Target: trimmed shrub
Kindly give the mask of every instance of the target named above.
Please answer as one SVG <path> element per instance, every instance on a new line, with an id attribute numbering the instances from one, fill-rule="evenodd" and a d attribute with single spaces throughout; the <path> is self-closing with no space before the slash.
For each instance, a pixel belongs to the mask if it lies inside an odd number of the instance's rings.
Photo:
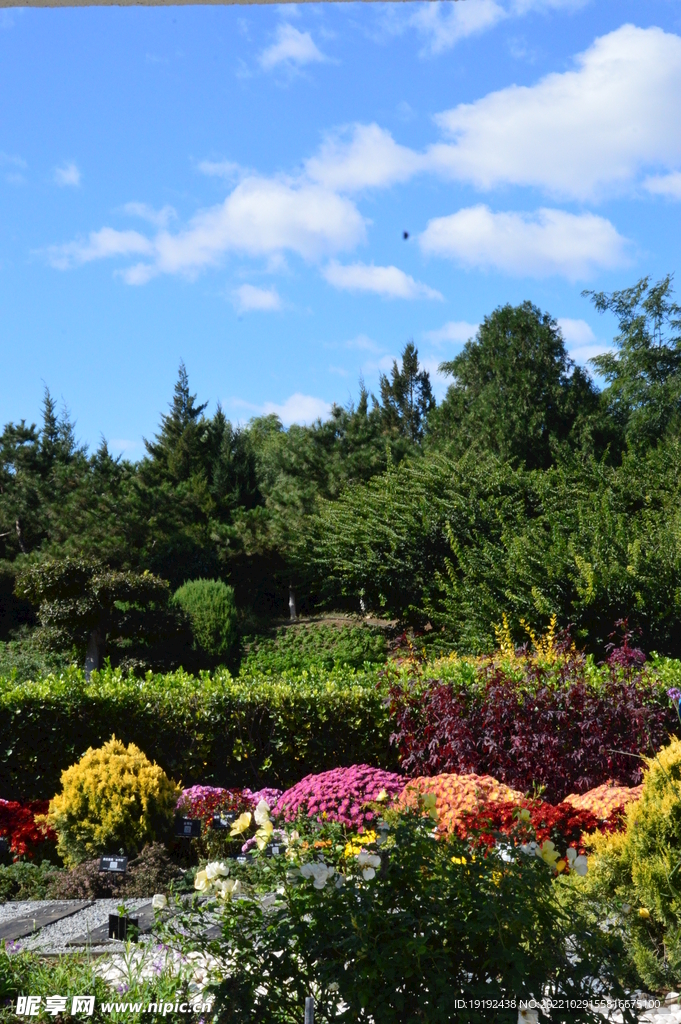
<path id="1" fill-rule="evenodd" d="M 315 775 L 309 775 L 282 795 L 273 810 L 274 815 L 282 815 L 286 821 L 291 821 L 300 814 L 320 820 L 325 819 L 340 822 L 349 826 L 362 827 L 376 817 L 375 813 L 364 805 L 371 801 L 375 801 L 383 790 L 390 797 L 398 796 L 404 787 L 405 781 L 401 776 L 362 764 L 346 768 L 341 768 Z"/>
<path id="2" fill-rule="evenodd" d="M 220 580 L 198 579 L 185 583 L 173 594 L 172 603 L 183 610 L 191 621 L 195 645 L 210 658 L 217 661 L 224 661 L 229 657 L 235 645 L 237 637 L 237 614 L 233 589 Z"/>
<path id="3" fill-rule="evenodd" d="M 78 762 L 61 774 L 62 793 L 54 797 L 49 805 L 48 820 L 58 835 L 58 851 L 68 866 L 72 866 L 98 854 L 122 849 L 129 854 L 137 854 L 145 844 L 152 842 L 167 829 L 173 815 L 178 795 L 178 787 L 170 780 L 159 766 L 151 763 L 138 747 L 130 743 L 128 747 L 114 737 L 99 749 L 89 749 Z"/>
<path id="4" fill-rule="evenodd" d="M 362 762 L 391 769 L 397 762 L 396 751 L 389 746 L 390 720 L 378 670 L 358 672 L 348 669 L 316 670 L 275 678 L 234 679 L 226 669 L 195 677 L 182 671 L 136 679 L 108 667 L 85 681 L 83 672 L 75 669 L 26 684 L 0 678 L 0 793 L 7 798 L 49 798 L 55 793 L 61 772 L 80 758 L 89 747 L 100 747 L 114 732 L 124 743 L 135 743 L 172 778 L 181 779 L 185 786 L 202 783 L 228 788 L 248 786 L 255 790 L 270 785 L 284 790 L 309 773 Z"/>

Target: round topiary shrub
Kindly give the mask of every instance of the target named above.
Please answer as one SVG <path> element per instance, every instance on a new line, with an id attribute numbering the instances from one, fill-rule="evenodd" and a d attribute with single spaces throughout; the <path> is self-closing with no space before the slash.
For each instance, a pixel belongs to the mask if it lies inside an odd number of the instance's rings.
<path id="1" fill-rule="evenodd" d="M 365 765 L 356 765 L 351 767 L 339 768 L 322 773 L 307 776 L 280 797 L 273 811 L 273 815 L 283 815 L 286 821 L 291 821 L 301 813 L 320 821 L 325 819 L 360 828 L 376 816 L 365 804 L 374 801 L 384 791 L 388 798 L 395 798 L 404 789 L 405 781 L 400 775 Z"/>
<path id="2" fill-rule="evenodd" d="M 237 637 L 236 623 L 237 615 L 233 589 L 220 580 L 200 579 L 186 582 L 173 595 L 172 604 L 182 609 L 189 618 L 191 623 L 195 646 L 212 659 L 224 659 L 228 657 L 235 645 Z"/>
<path id="3" fill-rule="evenodd" d="M 146 843 L 152 842 L 167 829 L 173 817 L 180 789 L 159 766 L 149 761 L 143 752 L 132 743 L 127 747 L 114 737 L 99 749 L 89 748 L 79 761 L 61 774 L 62 792 L 51 799 L 47 819 L 58 835 L 57 850 L 69 867 L 104 853 L 112 853 L 122 849 L 129 855 L 137 854 Z"/>

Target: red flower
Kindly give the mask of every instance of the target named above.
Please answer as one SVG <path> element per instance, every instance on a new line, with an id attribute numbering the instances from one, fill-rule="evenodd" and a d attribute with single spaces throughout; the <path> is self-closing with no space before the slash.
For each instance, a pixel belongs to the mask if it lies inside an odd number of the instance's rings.
<path id="1" fill-rule="evenodd" d="M 32 859 L 38 851 L 38 847 L 46 841 L 55 842 L 57 838 L 56 833 L 47 825 L 36 822 L 35 817 L 46 814 L 49 806 L 49 801 L 33 801 L 24 806 L 18 802 L 0 799 L 0 836 L 10 841 L 10 849 L 16 860 L 23 856 Z"/>

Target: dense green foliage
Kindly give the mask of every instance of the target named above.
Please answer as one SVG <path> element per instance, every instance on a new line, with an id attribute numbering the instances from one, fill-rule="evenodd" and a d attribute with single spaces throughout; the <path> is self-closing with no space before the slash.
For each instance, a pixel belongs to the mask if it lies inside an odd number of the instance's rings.
<path id="1" fill-rule="evenodd" d="M 274 675 L 286 672 L 299 672 L 311 665 L 329 670 L 336 666 L 346 665 L 358 669 L 367 664 L 382 664 L 386 661 L 387 649 L 384 631 L 360 626 L 337 627 L 323 624 L 280 627 L 273 637 L 245 637 L 246 653 L 241 663 L 241 675 L 266 673 Z"/>
<path id="2" fill-rule="evenodd" d="M 180 608 L 190 619 L 195 646 L 209 658 L 216 661 L 225 660 L 231 653 L 237 639 L 237 615 L 233 589 L 220 580 L 207 580 L 201 579 L 186 582 L 174 593 L 172 603 Z"/>
<path id="3" fill-rule="evenodd" d="M 681 894 L 677 880 L 681 854 L 681 742 L 677 738 L 646 761 L 641 798 L 626 809 L 626 831 L 608 835 L 599 835 L 591 840 L 591 871 L 579 884 L 596 905 L 616 907 L 627 938 L 627 949 L 638 973 L 646 985 L 655 990 L 677 986 L 681 980 Z"/>
<path id="4" fill-rule="evenodd" d="M 613 314 L 619 324 L 612 351 L 593 359 L 603 390 L 569 358 L 557 322 L 530 302 L 494 309 L 457 357 L 442 364 L 453 380 L 444 401 L 436 408 L 429 378 L 410 342 L 388 375 L 381 375 L 379 399 L 361 388 L 357 407 L 334 407 L 327 421 L 285 429 L 275 415 L 256 418 L 244 427 L 233 427 L 219 407 L 210 417 L 191 391 L 182 365 L 170 408 L 138 464 L 112 458 L 104 442 L 91 454 L 76 442 L 73 424 L 46 392 L 42 426 L 7 423 L 0 439 L 0 639 L 25 639 L 39 617 L 43 638 L 48 627 L 82 651 L 82 629 L 65 628 L 62 612 L 17 582 L 41 563 L 97 564 L 114 578 L 149 573 L 176 589 L 192 579 L 222 580 L 233 589 L 240 616 L 286 614 L 289 586 L 293 586 L 299 613 L 326 607 L 382 611 L 423 627 L 429 619 L 443 640 L 469 652 L 490 649 L 494 625 L 506 612 L 517 639 L 522 637 L 521 619 L 540 630 L 553 614 L 593 651 L 602 654 L 615 621 L 624 618 L 641 633 L 643 647 L 669 654 L 680 651 L 681 600 L 677 586 L 681 377 L 681 310 L 673 301 L 670 277 L 654 285 L 646 278 L 630 289 L 591 295 L 597 310 Z M 155 651 L 165 651 L 165 667 L 193 666 L 191 642 L 181 640 L 163 602 L 114 599 L 104 618 L 124 613 L 126 629 L 112 628 L 106 648 L 114 663 L 158 669 Z M 7 654 L 24 675 L 20 651 Z M 155 643 L 164 629 L 168 643 Z"/>
<path id="5" fill-rule="evenodd" d="M 0 791 L 5 799 L 51 798 L 55 794 L 61 772 L 78 760 L 89 747 L 99 747 L 114 734 L 125 743 L 135 743 L 172 778 L 187 786 L 197 783 L 229 786 L 246 785 L 256 789 L 264 785 L 288 786 L 310 772 L 361 762 L 391 767 L 397 758 L 389 743 L 390 726 L 384 693 L 378 687 L 378 669 L 358 672 L 346 667 L 328 671 L 311 669 L 277 677 L 259 676 L 234 679 L 225 669 L 195 677 L 181 671 L 138 679 L 107 668 L 85 681 L 83 671 L 73 668 L 57 676 L 49 676 L 35 682 L 0 681 Z"/>
<path id="6" fill-rule="evenodd" d="M 334 822 L 317 825 L 302 817 L 288 827 L 287 857 L 255 854 L 255 865 L 239 880 L 249 898 L 225 901 L 219 939 L 203 939 L 201 923 L 212 903 L 170 925 L 167 941 L 186 954 L 199 948 L 215 965 L 216 1019 L 233 1024 L 293 1024 L 303 1018 L 306 995 L 315 994 L 315 1020 L 322 1024 L 379 1021 L 383 1024 L 423 1021 L 429 1024 L 510 1024 L 519 1020 L 520 1000 L 541 1000 L 547 993 L 557 1001 L 545 1019 L 566 1024 L 597 1022 L 599 1014 L 586 1008 L 591 997 L 605 991 L 612 997 L 623 996 L 620 937 L 595 927 L 577 898 L 563 902 L 549 867 L 540 858 L 517 849 L 509 841 L 482 856 L 465 841 L 433 834 L 434 818 L 418 809 L 398 815 L 388 812 L 376 830 L 359 837 Z"/>

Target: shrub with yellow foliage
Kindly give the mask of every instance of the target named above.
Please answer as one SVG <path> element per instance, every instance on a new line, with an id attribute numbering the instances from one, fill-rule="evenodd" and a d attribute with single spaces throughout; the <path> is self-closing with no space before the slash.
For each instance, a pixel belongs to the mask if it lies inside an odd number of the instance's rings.
<path id="1" fill-rule="evenodd" d="M 138 853 L 143 846 L 161 836 L 171 822 L 180 790 L 158 765 L 149 761 L 145 754 L 132 743 L 127 747 L 114 736 L 99 749 L 89 748 L 78 762 L 67 769 L 61 774 L 62 792 L 51 799 L 47 819 L 58 835 L 58 850 L 68 867 L 103 853 L 122 850 L 131 855 Z"/>
<path id="2" fill-rule="evenodd" d="M 647 758 L 640 798 L 629 802 L 625 810 L 626 828 L 624 832 L 609 834 L 595 834 L 590 841 L 591 853 L 589 875 L 579 882 L 596 900 L 600 900 L 611 920 L 614 906 L 625 935 L 630 956 L 643 983 L 652 988 L 678 987 L 681 982 L 681 741 L 674 739 L 654 757 Z"/>

